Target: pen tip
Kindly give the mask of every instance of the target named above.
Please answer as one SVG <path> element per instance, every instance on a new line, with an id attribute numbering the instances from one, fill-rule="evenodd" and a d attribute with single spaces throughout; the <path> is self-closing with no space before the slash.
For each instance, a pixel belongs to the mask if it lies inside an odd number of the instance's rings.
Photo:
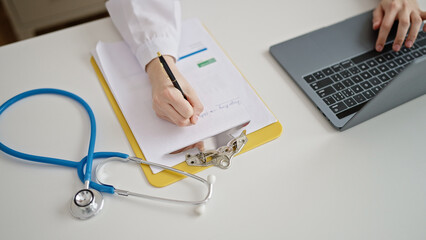
<path id="1" fill-rule="evenodd" d="M 158 57 L 162 56 L 161 55 L 161 53 L 159 52 L 157 52 Z"/>

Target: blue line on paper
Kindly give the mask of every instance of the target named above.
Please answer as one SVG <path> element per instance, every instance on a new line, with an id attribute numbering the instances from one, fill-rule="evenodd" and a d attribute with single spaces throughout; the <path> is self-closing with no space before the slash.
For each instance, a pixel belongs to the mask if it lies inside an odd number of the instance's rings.
<path id="1" fill-rule="evenodd" d="M 196 54 L 207 50 L 207 48 L 203 48 L 203 49 L 198 50 L 194 52 L 188 54 L 180 57 L 179 56 L 178 61 L 191 56 Z"/>

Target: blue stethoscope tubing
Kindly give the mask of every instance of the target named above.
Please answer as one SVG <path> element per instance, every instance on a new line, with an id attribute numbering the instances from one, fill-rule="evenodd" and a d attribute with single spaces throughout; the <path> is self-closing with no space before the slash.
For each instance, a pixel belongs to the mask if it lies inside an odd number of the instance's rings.
<path id="1" fill-rule="evenodd" d="M 116 191 L 113 186 L 104 184 L 99 184 L 95 182 L 91 181 L 91 177 L 93 160 L 99 158 L 109 158 L 113 157 L 124 158 L 129 158 L 127 154 L 116 152 L 94 152 L 96 136 L 96 123 L 93 111 L 87 103 L 80 97 L 67 91 L 51 88 L 41 88 L 24 92 L 17 95 L 7 101 L 0 106 L 0 115 L 13 104 L 21 100 L 31 96 L 43 94 L 52 94 L 64 96 L 74 100 L 83 106 L 89 116 L 90 122 L 90 137 L 88 151 L 87 155 L 79 162 L 55 158 L 33 155 L 17 151 L 6 146 L 0 140 L 0 150 L 14 157 L 36 162 L 51 164 L 75 168 L 77 169 L 78 176 L 83 183 L 88 182 L 90 187 L 99 191 L 112 194 Z"/>
<path id="2" fill-rule="evenodd" d="M 6 146 L 0 140 L 0 150 L 14 157 L 30 161 L 63 166 L 75 168 L 81 181 L 83 182 L 85 188 L 79 191 L 74 197 L 70 207 L 72 215 L 77 218 L 86 219 L 95 215 L 103 208 L 103 198 L 100 192 L 115 194 L 123 196 L 133 196 L 148 199 L 169 202 L 189 204 L 200 206 L 196 210 L 197 213 L 202 213 L 206 202 L 210 200 L 215 177 L 211 175 L 207 176 L 207 180 L 195 175 L 177 169 L 153 162 L 149 162 L 136 157 L 130 157 L 126 154 L 118 152 L 94 152 L 96 136 L 96 123 L 94 114 L 91 108 L 83 99 L 76 95 L 67 91 L 51 88 L 40 88 L 21 93 L 10 99 L 0 106 L 0 115 L 13 104 L 21 100 L 31 96 L 43 94 L 51 94 L 64 96 L 78 102 L 86 111 L 90 120 L 90 137 L 88 151 L 87 155 L 79 162 L 55 158 L 33 155 L 17 151 Z M 130 162 L 158 167 L 167 170 L 192 178 L 201 182 L 207 186 L 207 193 L 202 200 L 191 201 L 158 197 L 114 188 L 113 186 L 103 183 L 98 179 L 98 183 L 92 180 L 92 171 L 93 159 L 104 159 L 106 160 L 98 164 L 98 168 L 110 160 L 119 159 L 123 162 Z"/>

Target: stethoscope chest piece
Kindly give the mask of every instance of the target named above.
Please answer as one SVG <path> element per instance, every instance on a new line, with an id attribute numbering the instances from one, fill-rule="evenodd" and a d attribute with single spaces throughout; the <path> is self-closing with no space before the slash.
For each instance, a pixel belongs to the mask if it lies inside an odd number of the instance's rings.
<path id="1" fill-rule="evenodd" d="M 94 189 L 82 189 L 76 193 L 74 197 L 71 202 L 70 209 L 72 215 L 77 218 L 84 220 L 96 215 L 103 207 L 104 202 L 103 197 L 101 193 Z"/>

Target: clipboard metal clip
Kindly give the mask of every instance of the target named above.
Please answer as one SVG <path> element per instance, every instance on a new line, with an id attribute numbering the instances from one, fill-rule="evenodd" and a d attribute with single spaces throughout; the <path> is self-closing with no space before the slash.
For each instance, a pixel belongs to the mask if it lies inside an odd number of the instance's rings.
<path id="1" fill-rule="evenodd" d="M 247 143 L 248 139 L 246 135 L 246 129 L 238 137 L 234 138 L 230 141 L 229 141 L 227 145 L 219 147 L 215 150 L 202 151 L 196 154 L 186 154 L 186 163 L 190 166 L 199 166 L 204 167 L 212 165 L 224 169 L 226 169 L 230 167 L 231 160 L 235 155 L 239 153 L 246 143 Z"/>

